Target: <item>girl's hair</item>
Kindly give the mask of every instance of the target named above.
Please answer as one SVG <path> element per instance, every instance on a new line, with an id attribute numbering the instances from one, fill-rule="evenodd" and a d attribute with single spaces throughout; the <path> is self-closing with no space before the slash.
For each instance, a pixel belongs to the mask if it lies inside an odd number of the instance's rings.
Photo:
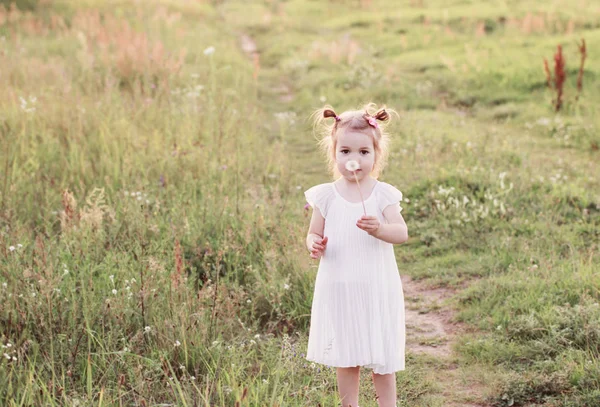
<path id="1" fill-rule="evenodd" d="M 387 163 L 389 140 L 389 136 L 386 132 L 385 128 L 390 119 L 390 113 L 398 114 L 394 110 L 383 107 L 377 110 L 374 102 L 363 106 L 362 110 L 350 110 L 337 115 L 331 106 L 327 105 L 315 111 L 311 117 L 313 118 L 314 129 L 317 129 L 320 136 L 318 143 L 320 149 L 327 159 L 328 168 L 334 180 L 341 176 L 336 164 L 336 149 L 340 133 L 346 130 L 361 132 L 372 139 L 375 152 L 375 159 L 372 174 L 377 179 Z M 332 120 L 329 125 L 325 120 Z"/>

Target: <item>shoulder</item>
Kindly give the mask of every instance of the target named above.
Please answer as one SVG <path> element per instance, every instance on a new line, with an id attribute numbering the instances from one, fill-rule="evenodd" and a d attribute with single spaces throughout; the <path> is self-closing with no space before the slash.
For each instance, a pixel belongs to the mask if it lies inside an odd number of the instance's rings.
<path id="1" fill-rule="evenodd" d="M 324 183 L 316 185 L 307 189 L 304 193 L 307 198 L 311 197 L 316 198 L 322 198 L 320 199 L 327 198 L 334 196 L 333 183 L 329 182 L 330 183 Z"/>
<path id="2" fill-rule="evenodd" d="M 390 196 L 399 198 L 400 201 L 402 198 L 402 193 L 399 189 L 392 185 L 388 183 L 381 181 L 379 181 L 379 194 L 388 197 Z"/>
<path id="3" fill-rule="evenodd" d="M 403 200 L 403 194 L 399 189 L 392 185 L 388 183 L 380 181 L 378 191 L 378 201 L 380 209 L 383 211 L 384 208 L 390 205 L 398 203 Z"/>
<path id="4" fill-rule="evenodd" d="M 314 208 L 315 206 L 319 208 L 324 217 L 325 217 L 331 201 L 332 201 L 335 196 L 335 192 L 333 188 L 333 183 L 329 182 L 330 183 L 325 183 L 316 185 L 304 191 L 304 194 L 307 202 Z"/>

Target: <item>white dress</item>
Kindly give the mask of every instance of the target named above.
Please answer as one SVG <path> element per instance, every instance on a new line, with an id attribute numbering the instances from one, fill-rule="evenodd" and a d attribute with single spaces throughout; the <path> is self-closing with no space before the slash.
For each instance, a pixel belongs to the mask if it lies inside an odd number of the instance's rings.
<path id="1" fill-rule="evenodd" d="M 356 226 L 357 220 L 364 214 L 362 202 L 352 203 L 342 197 L 334 184 L 330 182 L 314 186 L 305 191 L 306 200 L 316 211 L 317 207 L 325 219 L 324 236 L 328 237 L 327 245 L 319 263 L 312 304 L 307 356 L 307 360 L 334 367 L 346 367 L 363 366 L 371 369 L 378 374 L 387 374 L 405 369 L 405 321 L 403 289 L 393 249 L 393 245 L 371 236 L 365 231 Z M 381 223 L 387 223 L 382 212 L 389 205 L 395 205 L 401 210 L 402 193 L 390 184 L 378 180 L 371 193 L 364 201 L 367 215 L 377 215 Z"/>

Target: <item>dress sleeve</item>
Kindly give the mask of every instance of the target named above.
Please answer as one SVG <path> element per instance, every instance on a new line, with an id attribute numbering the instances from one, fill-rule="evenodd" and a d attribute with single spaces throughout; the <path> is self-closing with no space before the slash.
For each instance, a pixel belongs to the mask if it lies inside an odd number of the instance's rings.
<path id="1" fill-rule="evenodd" d="M 314 209 L 315 207 L 318 208 L 323 218 L 326 218 L 329 205 L 332 195 L 332 189 L 330 184 L 321 184 L 312 187 L 305 191 L 304 193 L 306 200 L 310 206 Z"/>
<path id="2" fill-rule="evenodd" d="M 398 202 L 402 201 L 403 196 L 402 192 L 393 186 L 387 183 L 382 183 L 379 198 L 378 204 L 380 209 L 382 213 L 386 207 L 390 205 L 396 205 L 399 209 L 400 213 L 403 209 Z"/>

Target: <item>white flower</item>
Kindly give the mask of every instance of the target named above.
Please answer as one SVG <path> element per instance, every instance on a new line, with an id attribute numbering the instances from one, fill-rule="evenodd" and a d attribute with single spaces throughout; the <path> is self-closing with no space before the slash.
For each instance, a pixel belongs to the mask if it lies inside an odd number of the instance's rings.
<path id="1" fill-rule="evenodd" d="M 36 109 L 34 105 L 36 104 L 37 98 L 35 97 L 30 97 L 28 101 L 22 97 L 19 97 L 19 98 L 21 102 L 21 109 L 28 113 L 34 112 Z"/>
<path id="2" fill-rule="evenodd" d="M 15 247 L 11 245 L 9 248 L 10 251 L 14 251 L 15 249 Z"/>
<path id="3" fill-rule="evenodd" d="M 359 169 L 360 169 L 360 167 L 357 161 L 353 160 L 350 160 L 346 163 L 345 168 L 349 171 L 355 171 Z"/>
<path id="4" fill-rule="evenodd" d="M 179 340 L 176 340 L 174 345 L 175 347 L 179 347 L 181 344 Z"/>
<path id="5" fill-rule="evenodd" d="M 7 283 L 5 282 L 3 282 L 2 285 L 3 288 L 7 288 Z"/>
<path id="6" fill-rule="evenodd" d="M 288 285 L 290 284 L 284 283 L 284 288 L 285 290 L 289 290 L 290 286 Z"/>
<path id="7" fill-rule="evenodd" d="M 116 295 L 117 294 L 117 290 L 115 289 L 113 289 L 112 292 L 113 295 Z"/>
<path id="8" fill-rule="evenodd" d="M 18 245 L 17 243 L 17 247 L 19 248 L 22 248 L 23 246 L 23 245 L 19 243 Z"/>
<path id="9" fill-rule="evenodd" d="M 112 282 L 114 283 L 114 275 L 110 275 L 109 278 L 111 281 Z"/>
<path id="10" fill-rule="evenodd" d="M 203 51 L 204 55 L 212 55 L 215 51 L 215 50 L 214 46 L 209 46 Z"/>
<path id="11" fill-rule="evenodd" d="M 545 117 L 541 117 L 543 118 L 538 119 L 536 123 L 539 125 L 546 126 L 548 126 L 550 123 L 550 119 Z"/>
<path id="12" fill-rule="evenodd" d="M 151 327 L 150 326 L 146 326 L 144 329 L 145 333 L 149 333 L 151 331 Z"/>

